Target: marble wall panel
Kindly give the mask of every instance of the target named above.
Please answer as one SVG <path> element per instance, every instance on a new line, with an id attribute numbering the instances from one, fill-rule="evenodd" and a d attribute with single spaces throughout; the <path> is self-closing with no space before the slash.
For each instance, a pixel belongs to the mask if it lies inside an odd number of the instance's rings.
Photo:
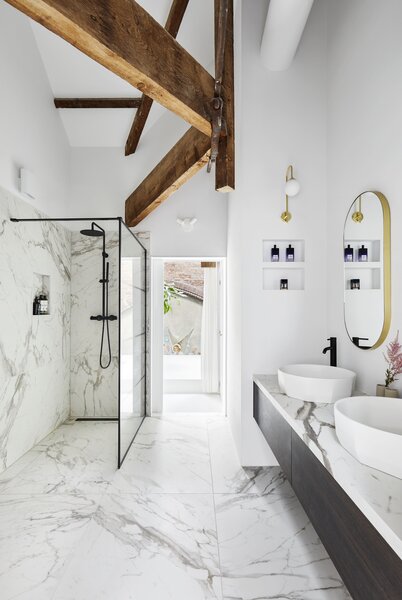
<path id="1" fill-rule="evenodd" d="M 101 314 L 102 304 L 102 286 L 99 282 L 102 275 L 102 237 L 85 237 L 78 232 L 73 232 L 71 252 L 71 415 L 75 417 L 117 417 L 118 411 L 118 320 L 109 323 L 112 355 L 111 365 L 106 369 L 102 369 L 99 364 L 99 358 L 103 323 L 90 320 L 90 316 Z M 106 249 L 110 266 L 109 279 L 109 313 L 118 316 L 118 279 L 119 241 L 117 232 L 107 231 L 107 221 L 101 224 L 106 230 Z M 106 330 L 104 349 L 107 349 Z M 103 355 L 106 362 L 107 350 Z"/>
<path id="2" fill-rule="evenodd" d="M 9 218 L 40 218 L 44 216 L 22 199 L 0 187 L 0 471 L 4 470 L 68 417 L 70 408 L 69 388 L 70 384 L 70 316 L 71 234 L 59 224 L 50 222 L 32 223 L 12 223 Z M 33 315 L 33 300 L 37 290 L 38 274 L 48 276 L 50 300 L 50 315 Z"/>

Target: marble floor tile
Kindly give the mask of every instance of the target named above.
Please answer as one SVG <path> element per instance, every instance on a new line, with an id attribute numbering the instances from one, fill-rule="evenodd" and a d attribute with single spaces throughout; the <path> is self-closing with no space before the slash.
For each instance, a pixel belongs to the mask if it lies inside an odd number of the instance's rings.
<path id="1" fill-rule="evenodd" d="M 69 422 L 58 428 L 0 477 L 0 600 L 249 600 L 345 600 L 349 598 L 340 578 L 291 488 L 278 467 L 247 469 L 240 468 L 227 420 L 221 417 L 172 416 L 146 419 L 120 471 L 116 470 L 116 423 Z"/>
<path id="2" fill-rule="evenodd" d="M 341 579 L 296 497 L 286 492 L 261 496 L 255 495 L 216 495 L 215 500 L 224 599 L 231 600 L 262 600 L 275 599 L 310 600 L 345 600 L 350 598 Z"/>
<path id="3" fill-rule="evenodd" d="M 72 552 L 83 535 L 97 507 L 96 499 L 74 495 L 30 496 L 17 496 L 1 495 L 0 500 L 0 596 L 2 600 L 9 600 L 17 598 L 23 600 L 49 600 L 53 598 L 54 590 Z"/>
<path id="4" fill-rule="evenodd" d="M 148 496 L 126 494 L 112 495 L 107 494 L 103 499 L 86 533 L 84 541 L 66 570 L 55 595 L 55 600 L 208 600 L 221 598 L 221 587 L 213 499 L 211 495 L 195 495 L 155 494 Z"/>
<path id="5" fill-rule="evenodd" d="M 40 451 L 36 445 L 35 447 L 21 457 L 9 467 L 4 471 L 0 473 L 0 494 L 4 492 L 8 488 L 12 486 L 19 474 L 33 462 L 39 456 Z"/>
<path id="6" fill-rule="evenodd" d="M 191 417 L 146 418 L 141 427 L 122 467 L 113 479 L 112 484 L 112 489 L 117 492 L 142 493 L 212 493 L 211 472 L 206 418 Z"/>
<path id="7" fill-rule="evenodd" d="M 213 493 L 243 493 L 261 495 L 276 492 L 279 488 L 291 491 L 289 487 L 285 485 L 286 479 L 278 467 L 241 467 L 228 420 L 222 416 L 209 419 L 208 429 L 213 485 Z"/>
<path id="8" fill-rule="evenodd" d="M 63 425 L 49 435 L 31 451 L 34 456 L 32 461 L 21 469 L 12 477 L 8 477 L 7 471 L 0 476 L 0 493 L 13 494 L 62 494 L 103 493 L 116 473 L 117 459 L 117 425 L 113 423 L 89 423 L 79 422 L 72 425 Z"/>

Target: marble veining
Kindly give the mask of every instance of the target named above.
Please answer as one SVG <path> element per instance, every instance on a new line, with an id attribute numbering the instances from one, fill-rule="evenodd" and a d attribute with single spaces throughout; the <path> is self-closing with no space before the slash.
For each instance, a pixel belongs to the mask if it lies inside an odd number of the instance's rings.
<path id="1" fill-rule="evenodd" d="M 58 224 L 49 222 L 33 223 L 12 223 L 9 218 L 38 218 L 42 216 L 37 210 L 10 192 L 0 188 L 0 472 L 10 465 L 59 424 L 66 419 L 69 413 L 69 396 L 70 326 L 71 234 Z M 51 300 L 50 314 L 45 316 L 33 316 L 32 306 L 37 287 L 36 272 L 49 276 Z"/>
<path id="2" fill-rule="evenodd" d="M 78 231 L 72 232 L 71 251 L 71 381 L 70 389 L 71 399 L 71 415 L 79 417 L 116 417 L 118 410 L 118 321 L 109 322 L 112 354 L 112 362 L 108 369 L 102 369 L 99 364 L 102 324 L 97 321 L 91 321 L 89 316 L 101 314 L 101 286 L 99 282 L 102 272 L 102 238 L 84 236 Z M 110 264 L 109 285 L 109 313 L 118 315 L 119 237 L 117 232 L 107 231 L 106 221 L 106 250 Z"/>
<path id="3" fill-rule="evenodd" d="M 223 591 L 225 598 L 248 600 L 283 598 L 344 600 L 350 597 L 339 575 L 334 567 L 302 507 L 292 492 L 288 482 L 283 486 L 263 495 L 221 495 L 216 498 L 216 508 Z"/>
<path id="4" fill-rule="evenodd" d="M 276 375 L 256 375 L 253 380 L 277 409 L 344 490 L 398 555 L 402 559 L 402 480 L 362 464 L 347 452 L 339 443 L 335 432 L 333 404 L 315 404 L 294 399 L 280 393 Z"/>
<path id="5" fill-rule="evenodd" d="M 170 416 L 166 418 L 147 418 L 135 441 L 121 470 L 115 471 L 117 423 L 66 422 L 0 476 L 0 587 L 2 600 L 99 600 L 349 600 L 349 595 L 296 497 L 278 467 L 243 469 L 238 462 L 227 419 L 220 416 Z"/>
<path id="6" fill-rule="evenodd" d="M 18 196 L 0 188 L 0 472 L 7 468 L 70 415 L 78 417 L 116 417 L 118 410 L 118 321 L 110 322 L 112 361 L 108 370 L 101 369 L 99 363 L 102 323 L 90 320 L 90 316 L 101 313 L 101 303 L 102 239 L 84 236 L 78 231 L 71 232 L 63 224 L 50 221 L 12 223 L 10 217 L 38 219 L 44 216 Z M 132 314 L 128 322 L 122 321 L 124 346 L 122 353 L 122 391 L 123 407 L 132 405 L 143 388 L 144 374 L 149 382 L 149 359 L 145 370 L 145 352 L 149 357 L 144 328 L 149 332 L 149 311 L 146 326 L 141 322 L 141 311 L 136 309 L 144 299 L 144 291 L 136 286 L 143 278 L 144 261 L 137 261 L 139 266 L 133 269 L 133 285 L 128 290 L 133 306 L 123 314 Z M 106 249 L 110 265 L 109 312 L 118 316 L 119 236 L 117 231 L 106 231 Z M 32 314 L 32 305 L 41 283 L 46 282 L 50 299 L 50 314 L 38 317 Z M 137 247 L 132 236 L 128 234 L 128 252 L 136 252 Z M 129 333 L 134 328 L 142 334 L 134 345 Z M 149 247 L 149 234 L 141 234 L 142 242 Z M 149 260 L 147 265 L 148 281 L 146 293 L 149 301 Z"/>

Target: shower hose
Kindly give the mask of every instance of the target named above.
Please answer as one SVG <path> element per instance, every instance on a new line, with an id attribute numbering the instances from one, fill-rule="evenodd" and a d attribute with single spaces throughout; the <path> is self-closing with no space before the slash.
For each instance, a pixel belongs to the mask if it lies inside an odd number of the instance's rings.
<path id="1" fill-rule="evenodd" d="M 105 280 L 103 283 L 103 299 L 102 306 L 103 310 L 102 313 L 102 331 L 100 351 L 100 366 L 102 369 L 106 369 L 110 366 L 112 357 L 111 354 L 110 331 L 109 330 L 109 261 L 106 264 L 106 271 Z M 107 362 L 103 364 L 103 352 L 105 341 L 105 331 L 106 329 L 107 352 Z"/>

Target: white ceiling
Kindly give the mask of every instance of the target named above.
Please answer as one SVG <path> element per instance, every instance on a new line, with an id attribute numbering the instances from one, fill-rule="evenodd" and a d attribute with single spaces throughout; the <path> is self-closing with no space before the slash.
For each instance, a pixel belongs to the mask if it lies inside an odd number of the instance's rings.
<path id="1" fill-rule="evenodd" d="M 63 40 L 35 22 L 32 22 L 32 28 L 54 97 L 137 97 L 141 93 L 129 84 L 100 65 Z M 135 113 L 135 109 L 57 109 L 72 147 L 124 147 Z M 213 63 L 214 50 L 213 45 L 214 34 L 213 27 L 213 1 L 190 0 L 177 39 L 180 44 L 185 48 L 206 68 L 211 71 Z M 160 23 L 165 24 L 172 0 L 137 0 Z M 164 108 L 154 103 L 144 133 L 144 138 L 148 130 L 164 112 Z"/>

